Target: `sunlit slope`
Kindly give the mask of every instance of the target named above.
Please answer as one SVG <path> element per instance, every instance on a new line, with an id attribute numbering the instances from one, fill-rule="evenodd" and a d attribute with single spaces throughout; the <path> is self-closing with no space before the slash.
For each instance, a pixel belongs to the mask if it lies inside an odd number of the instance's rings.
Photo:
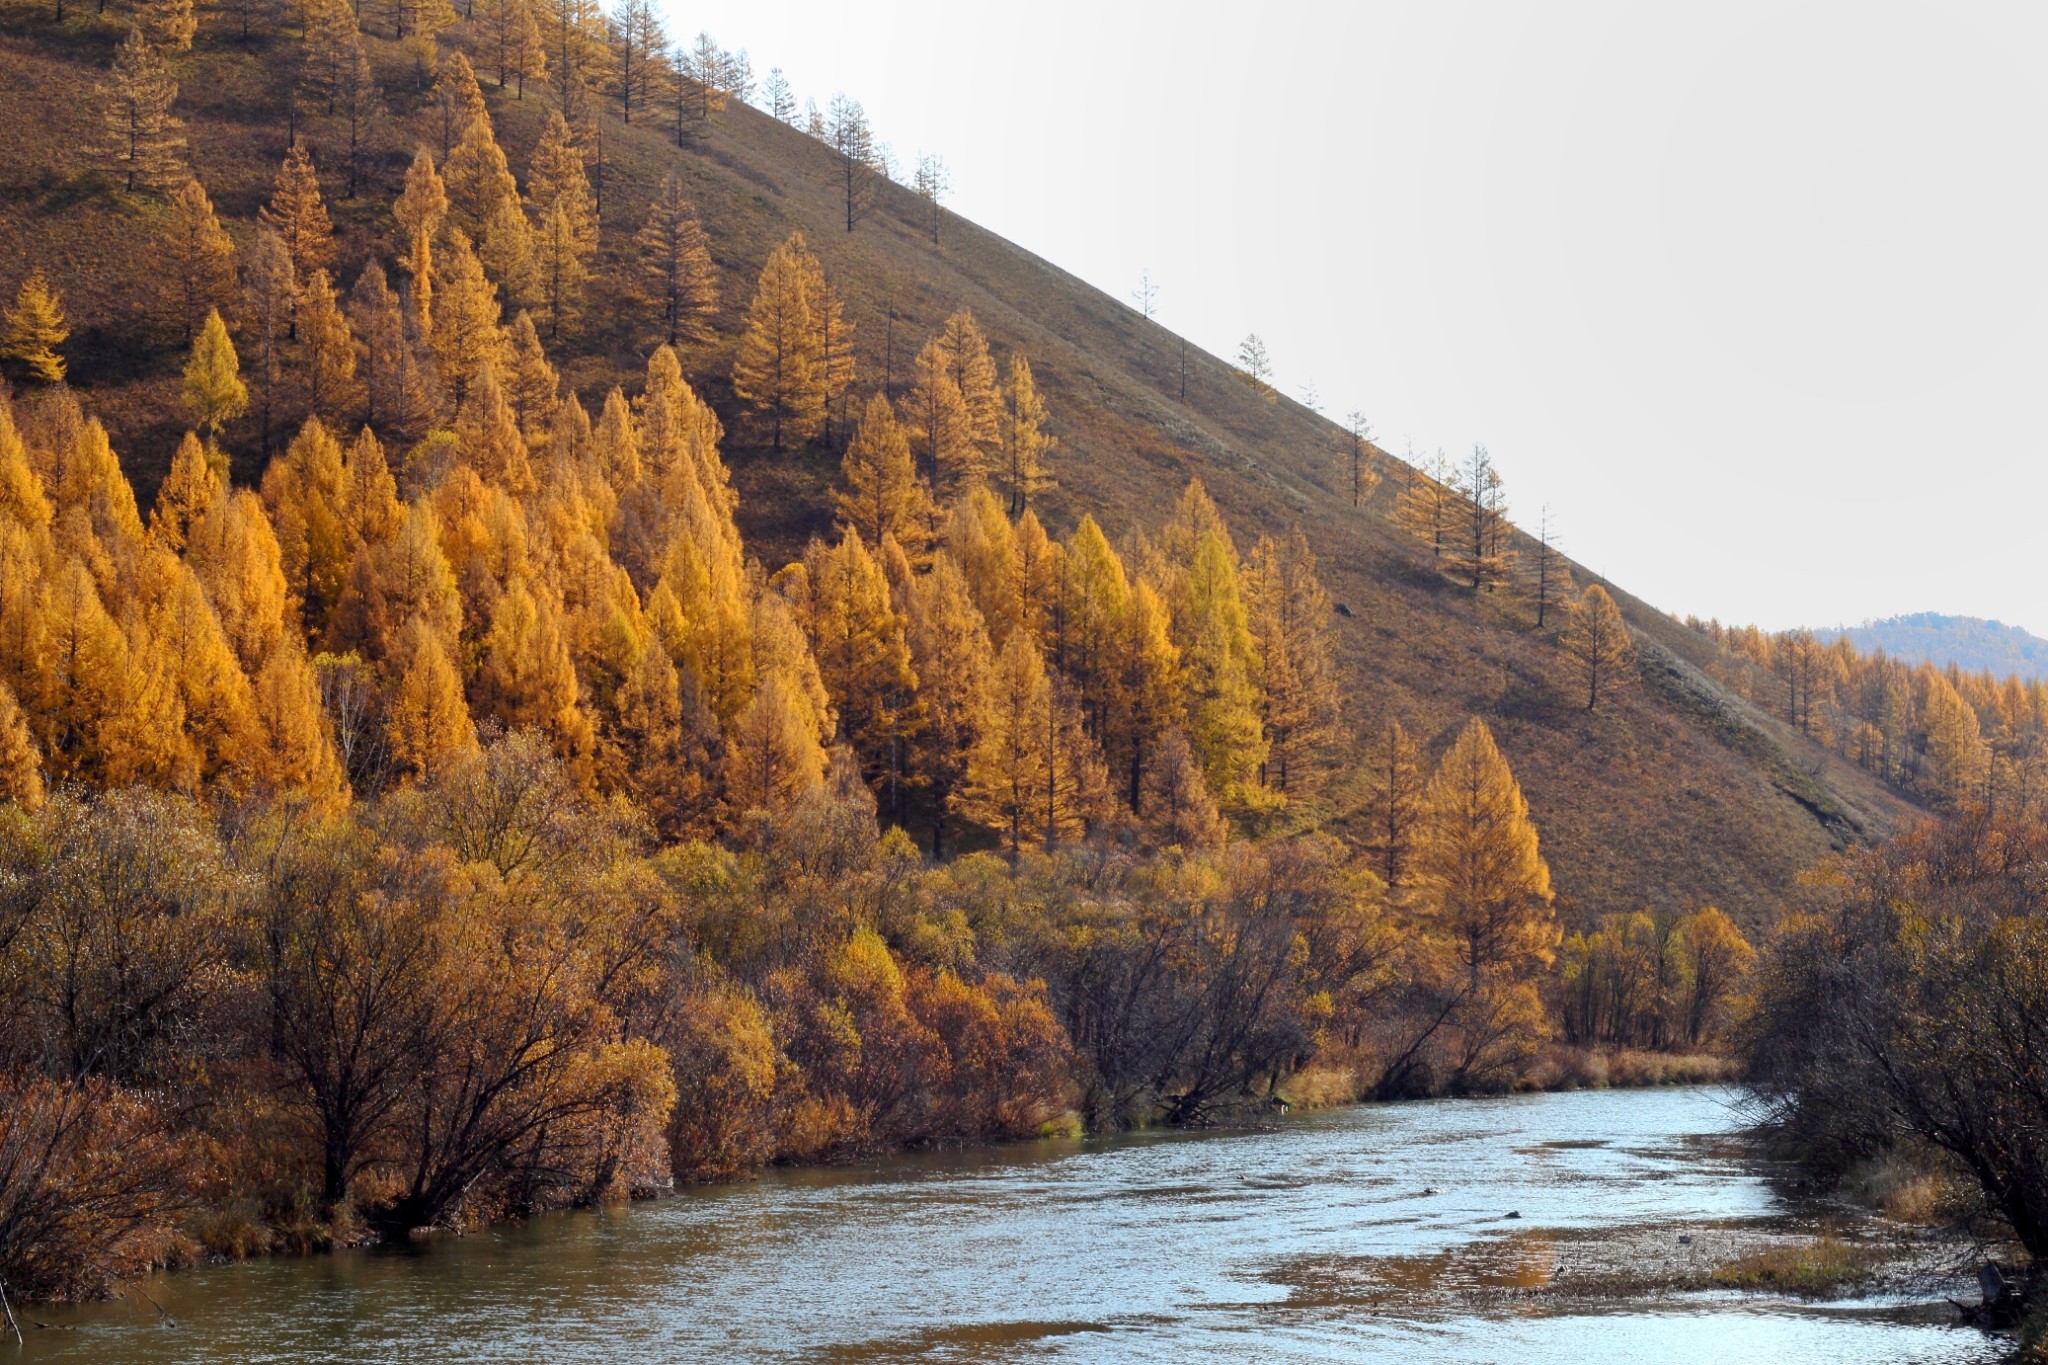
<path id="1" fill-rule="evenodd" d="M 1616 588 L 1640 644 L 1642 680 L 1595 714 L 1585 713 L 1567 661 L 1517 601 L 1471 595 L 1434 572 L 1425 553 L 1386 520 L 1405 466 L 1375 454 L 1381 485 L 1365 510 L 1350 507 L 1349 437 L 1292 401 L 1262 401 L 1220 359 L 1187 347 L 1175 335 L 1025 249 L 949 214 L 935 246 L 912 193 L 884 185 L 873 213 L 848 235 L 836 160 L 822 144 L 751 109 L 732 107 L 676 147 L 668 122 L 605 125 L 604 246 L 583 330 L 554 347 L 566 376 L 593 409 L 612 382 L 632 382 L 651 342 L 645 306 L 631 301 L 632 237 L 662 176 L 677 170 L 697 203 L 723 278 L 722 342 L 685 357 L 691 379 L 737 427 L 727 376 L 738 319 L 766 253 L 792 231 L 804 231 L 856 322 L 862 388 L 904 375 L 917 348 L 952 310 L 971 307 L 1000 353 L 1019 347 L 1030 357 L 1062 443 L 1044 516 L 1059 535 L 1086 509 L 1117 539 L 1136 522 L 1158 520 L 1190 476 L 1207 483 L 1243 541 L 1299 524 L 1323 559 L 1326 580 L 1346 610 L 1335 623 L 1350 686 L 1348 722 L 1365 730 L 1391 716 L 1433 738 L 1472 713 L 1487 717 L 1527 791 L 1569 920 L 1610 910 L 1718 904 L 1749 924 L 1804 896 L 1795 879 L 1834 847 L 1887 832 L 1914 812 L 1863 774 L 1710 681 L 1695 665 L 1712 645 Z M 50 23 L 48 7 L 0 7 L 0 83 L 11 133 L 0 153 L 0 287 L 10 295 L 27 261 L 42 263 L 64 294 L 74 323 L 73 379 L 107 420 L 146 497 L 176 441 L 178 345 L 137 311 L 148 263 L 134 246 L 160 208 L 113 195 L 83 150 L 97 133 L 91 88 L 120 31 Z M 194 51 L 174 61 L 193 164 L 232 231 L 245 239 L 282 156 L 295 45 L 284 39 L 241 47 L 208 22 Z M 772 565 L 826 526 L 837 454 L 824 449 L 778 455 L 734 442 L 729 450 L 750 545 Z M 392 116 L 372 185 L 352 202 L 328 186 L 346 280 L 389 238 L 389 207 L 414 144 L 430 140 L 419 89 L 395 47 L 371 40 Z M 545 90 L 531 85 L 523 102 L 485 82 L 492 115 L 514 171 L 523 174 L 548 105 Z M 261 455 L 245 439 L 236 453 L 238 478 L 255 478 Z M 317 161 L 326 132 L 316 118 L 304 126 Z M 1331 817 L 1343 829 L 1349 800 L 1340 794 Z M 1500 457 L 1513 494 L 1514 451 Z"/>

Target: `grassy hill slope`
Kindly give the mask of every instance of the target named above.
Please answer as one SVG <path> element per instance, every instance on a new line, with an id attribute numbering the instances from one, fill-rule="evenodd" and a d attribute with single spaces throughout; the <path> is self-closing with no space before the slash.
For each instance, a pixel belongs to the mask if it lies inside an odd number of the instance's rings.
<path id="1" fill-rule="evenodd" d="M 1616 909 L 1719 904 L 1749 924 L 1802 897 L 1795 877 L 1834 847 L 1884 834 L 1915 814 L 1892 793 L 1708 679 L 1710 642 L 1616 589 L 1641 646 L 1642 683 L 1589 716 L 1553 639 L 1506 597 L 1475 597 L 1438 576 L 1421 550 L 1386 520 L 1406 467 L 1375 451 L 1383 480 L 1368 509 L 1350 508 L 1348 436 L 1290 400 L 1261 401 L 1223 361 L 1190 347 L 1181 398 L 1182 339 L 1019 246 L 948 214 L 934 246 L 910 191 L 884 185 L 875 213 L 848 235 L 830 149 L 750 108 L 718 114 L 680 150 L 663 126 L 605 124 L 604 260 L 583 328 L 555 357 L 592 410 L 612 382 L 632 382 L 652 341 L 647 309 L 624 296 L 634 233 L 663 174 L 679 172 L 698 206 L 723 278 L 722 342 L 684 357 L 692 383 L 737 427 L 728 383 L 732 338 L 762 259 L 792 229 L 805 232 L 856 322 L 863 391 L 896 373 L 950 311 L 971 307 L 997 350 L 1028 353 L 1062 442 L 1044 515 L 1056 535 L 1090 510 L 1112 536 L 1162 517 L 1190 476 L 1206 482 L 1242 541 L 1300 524 L 1324 562 L 1324 577 L 1347 612 L 1335 622 L 1349 688 L 1349 724 L 1367 728 L 1391 716 L 1441 743 L 1466 715 L 1486 716 L 1527 791 L 1569 920 Z M 176 443 L 178 344 L 136 306 L 148 285 L 145 240 L 162 205 L 120 196 L 83 151 L 97 131 L 91 89 L 121 33 L 113 21 L 0 5 L 0 90 L 12 134 L 0 157 L 0 289 L 9 297 L 31 262 L 43 266 L 63 293 L 74 322 L 73 381 L 107 423 L 146 497 Z M 245 240 L 285 149 L 289 86 L 299 49 L 288 36 L 239 44 L 223 23 L 205 23 L 194 51 L 172 58 L 194 166 L 236 237 Z M 773 454 L 733 440 L 728 448 L 751 550 L 773 566 L 826 526 L 836 450 Z M 389 233 L 389 205 L 414 145 L 429 140 L 414 68 L 395 45 L 372 40 L 392 117 L 369 194 L 334 202 L 345 281 Z M 500 139 L 521 177 L 548 108 L 545 90 L 530 85 L 523 102 L 485 85 Z M 241 432 L 236 475 L 253 480 L 261 458 Z M 329 131 L 314 116 L 300 124 L 318 160 Z M 1342 798 L 1328 815 L 1341 829 L 1350 818 Z"/>

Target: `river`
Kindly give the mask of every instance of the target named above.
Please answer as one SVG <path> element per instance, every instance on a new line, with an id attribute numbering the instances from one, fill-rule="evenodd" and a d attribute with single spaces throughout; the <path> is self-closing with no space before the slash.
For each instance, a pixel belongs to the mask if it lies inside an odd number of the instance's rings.
<path id="1" fill-rule="evenodd" d="M 1513 1361 L 1862 1361 L 1968 1362 L 2002 1359 L 2008 1344 L 1950 1324 L 1926 1292 L 1820 1305 L 1726 1292 L 1571 1298 L 1541 1292 L 1562 1271 L 1589 1256 L 1684 1269 L 1727 1252 L 1728 1240 L 1798 1223 L 1730 1133 L 1740 1124 L 1728 1091 L 1697 1089 L 1586 1092 L 1349 1108 L 1222 1132 L 1038 1143 L 785 1173 L 607 1213 L 566 1215 L 408 1250 L 213 1266 L 159 1278 L 144 1287 L 176 1324 L 142 1301 L 35 1312 L 52 1330 L 31 1329 L 24 1359 L 36 1362 L 305 1362 L 1000 1361 Z"/>

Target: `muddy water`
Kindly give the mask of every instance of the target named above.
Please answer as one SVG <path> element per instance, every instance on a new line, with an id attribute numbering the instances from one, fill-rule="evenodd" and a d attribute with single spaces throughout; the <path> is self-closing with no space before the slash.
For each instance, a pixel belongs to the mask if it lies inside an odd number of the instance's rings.
<path id="1" fill-rule="evenodd" d="M 1694 1089 L 1572 1094 L 1353 1108 L 1233 1132 L 1025 1146 L 908 1158 L 855 1168 L 785 1173 L 610 1214 L 565 1216 L 412 1250 L 206 1268 L 149 1283 L 161 1307 L 117 1305 L 39 1314 L 53 1328 L 29 1331 L 28 1361 L 464 1362 L 1177 1360 L 1338 1361 L 1972 1361 L 2000 1359 L 2006 1343 L 1950 1326 L 1930 1284 L 1832 1305 L 1667 1288 L 1807 1216 L 1781 1206 L 1758 1167 L 1727 1136 L 1738 1122 L 1725 1091 Z M 1588 1273 L 1617 1279 L 1599 1294 L 1570 1291 Z"/>

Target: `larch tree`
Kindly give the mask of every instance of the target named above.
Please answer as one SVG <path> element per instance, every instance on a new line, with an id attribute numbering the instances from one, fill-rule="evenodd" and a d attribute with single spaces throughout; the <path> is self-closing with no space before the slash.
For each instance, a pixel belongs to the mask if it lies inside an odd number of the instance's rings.
<path id="1" fill-rule="evenodd" d="M 860 102 L 840 93 L 833 97 L 827 119 L 826 140 L 838 158 L 843 187 L 846 230 L 852 234 L 858 223 L 873 209 L 878 178 L 876 169 L 877 151 L 871 126 Z"/>
<path id="2" fill-rule="evenodd" d="M 1519 984 L 1550 963 L 1560 936 L 1553 908 L 1550 877 L 1524 797 L 1484 721 L 1470 719 L 1444 757 L 1425 792 L 1414 857 L 1412 882 L 1434 927 L 1452 946 L 1468 993 L 1494 982 Z"/>
<path id="3" fill-rule="evenodd" d="M 1125 798 L 1134 814 L 1149 818 L 1153 813 L 1145 805 L 1147 792 L 1154 789 L 1154 769 L 1170 736 L 1178 736 L 1185 748 L 1185 710 L 1180 684 L 1180 656 L 1171 636 L 1169 608 L 1151 584 L 1140 579 L 1133 585 L 1124 619 L 1124 636 L 1119 651 L 1121 674 L 1110 714 L 1105 747 L 1126 783 Z"/>
<path id="4" fill-rule="evenodd" d="M 437 633 L 417 619 L 407 627 L 404 642 L 407 660 L 391 704 L 389 726 L 390 756 L 403 774 L 427 779 L 477 749 L 476 735 L 458 676 Z"/>
<path id="5" fill-rule="evenodd" d="M 719 306 L 717 274 L 704 233 L 678 176 L 666 175 L 650 207 L 648 218 L 635 239 L 641 262 L 643 297 L 660 310 L 663 333 L 668 345 L 708 343 Z"/>
<path id="6" fill-rule="evenodd" d="M 946 164 L 938 154 L 920 154 L 914 173 L 913 190 L 925 203 L 930 236 L 934 245 L 939 245 L 942 216 L 942 201 L 951 187 Z"/>
<path id="7" fill-rule="evenodd" d="M 992 647 L 1000 650 L 1023 617 L 1015 529 L 992 494 L 984 487 L 975 487 L 955 505 L 946 530 L 947 547 L 962 572 L 985 624 Z"/>
<path id="8" fill-rule="evenodd" d="M 488 120 L 488 109 L 470 63 L 460 50 L 442 54 L 434 84 L 429 94 L 428 102 L 434 129 L 440 140 L 440 160 L 445 163 L 478 119 Z"/>
<path id="9" fill-rule="evenodd" d="M 1371 447 L 1372 426 L 1363 411 L 1353 410 L 1346 416 L 1346 430 L 1350 440 L 1352 505 L 1354 509 L 1362 508 L 1365 500 L 1380 483 L 1380 474 L 1368 463 L 1367 454 Z"/>
<path id="10" fill-rule="evenodd" d="M 1542 630 L 1575 590 L 1569 567 L 1557 549 L 1557 538 L 1549 527 L 1548 507 L 1544 506 L 1539 521 L 1535 552 L 1525 567 L 1524 580 L 1526 594 L 1536 613 L 1535 623 Z"/>
<path id="11" fill-rule="evenodd" d="M 920 351 L 914 364 L 912 388 L 902 402 L 903 420 L 911 432 L 928 484 L 949 496 L 979 487 L 987 471 L 982 449 L 974 441 L 971 417 L 946 357 L 935 338 Z"/>
<path id="12" fill-rule="evenodd" d="M 209 311 L 183 372 L 182 400 L 197 429 L 203 433 L 210 444 L 217 444 L 222 426 L 247 412 L 250 396 L 239 374 L 239 361 L 226 327 L 218 311 Z"/>
<path id="13" fill-rule="evenodd" d="M 279 642 L 252 679 L 255 714 L 264 739 L 256 766 L 261 785 L 268 790 L 294 792 L 310 800 L 316 807 L 331 808 L 345 804 L 349 793 L 348 779 L 323 702 L 315 669 L 296 640 Z"/>
<path id="14" fill-rule="evenodd" d="M 1024 632 L 1013 632 L 989 671 L 975 745 L 969 759 L 966 784 L 959 801 L 962 815 L 1000 833 L 1004 847 L 1014 854 L 1041 841 L 1043 828 L 1038 818 L 1052 767 L 1046 741 L 1055 728 L 1051 687 L 1037 646 Z"/>
<path id="15" fill-rule="evenodd" d="M 908 439 L 887 399 L 879 394 L 871 396 L 840 465 L 845 490 L 834 495 L 838 515 L 845 524 L 856 529 L 867 542 L 877 546 L 892 538 L 916 559 L 911 547 L 923 547 L 932 515 L 930 493 L 917 474 Z"/>
<path id="16" fill-rule="evenodd" d="M 182 52 L 190 49 L 197 30 L 197 21 L 192 0 L 142 0 L 137 9 L 137 20 L 141 30 L 155 47 L 169 52 Z"/>
<path id="17" fill-rule="evenodd" d="M 1475 445 L 1456 485 L 1462 497 L 1447 555 L 1453 570 L 1475 592 L 1493 592 L 1510 580 L 1514 555 L 1508 543 L 1509 532 L 1503 482 L 1484 445 Z"/>
<path id="18" fill-rule="evenodd" d="M 1010 514 L 1017 517 L 1030 507 L 1031 499 L 1058 486 L 1049 469 L 1049 460 L 1059 441 L 1044 430 L 1049 413 L 1039 395 L 1029 363 L 1021 353 L 1010 356 L 1009 379 L 1002 419 L 1003 478 L 1010 492 Z"/>
<path id="19" fill-rule="evenodd" d="M 800 610 L 822 681 L 839 716 L 841 739 L 853 747 L 868 782 L 881 793 L 888 815 L 900 817 L 907 762 L 906 742 L 914 726 L 917 685 L 901 615 L 896 609 L 885 571 L 851 526 L 835 547 L 814 542 L 803 563 L 805 590 Z"/>
<path id="20" fill-rule="evenodd" d="M 1408 475 L 1395 511 L 1396 525 L 1429 547 L 1434 561 L 1441 565 L 1452 549 L 1457 533 L 1458 508 L 1464 497 L 1461 479 L 1441 450 L 1425 464 L 1417 466 L 1411 456 Z"/>
<path id="21" fill-rule="evenodd" d="M 330 421 L 338 421 L 344 412 L 354 407 L 358 397 L 356 340 L 325 271 L 315 269 L 305 283 L 300 306 L 300 326 L 303 357 L 301 366 L 307 405 L 310 411 Z"/>
<path id="22" fill-rule="evenodd" d="M 290 254 L 280 237 L 268 228 L 260 229 L 243 262 L 243 296 L 242 323 L 254 354 L 256 392 L 255 399 L 261 451 L 270 452 L 284 345 L 289 331 L 297 285 Z"/>
<path id="23" fill-rule="evenodd" d="M 4 680 L 0 680 L 0 802 L 11 802 L 31 811 L 41 808 L 46 794 L 40 752 L 15 694 Z"/>
<path id="24" fill-rule="evenodd" d="M 303 146 L 294 143 L 282 165 L 272 198 L 259 212 L 259 221 L 275 235 L 290 259 L 295 285 L 302 287 L 316 271 L 326 270 L 334 263 L 335 251 L 331 222 L 322 198 L 315 168 Z M 297 341 L 299 298 L 295 287 L 287 320 L 287 337 Z"/>
<path id="25" fill-rule="evenodd" d="M 735 817 L 755 810 L 771 817 L 785 814 L 797 800 L 823 782 L 827 757 L 817 738 L 813 718 L 799 683 L 779 668 L 766 674 L 730 727 L 726 767 L 726 804 Z"/>
<path id="26" fill-rule="evenodd" d="M 486 116 L 472 120 L 443 165 L 441 173 L 448 201 L 449 222 L 467 236 L 473 245 L 481 245 L 506 204 L 518 208 L 518 188 Z"/>
<path id="27" fill-rule="evenodd" d="M 1379 876 L 1389 890 L 1399 890 L 1407 885 L 1423 807 L 1424 780 L 1419 747 L 1397 720 L 1391 718 L 1375 739 L 1370 758 L 1372 772 L 1367 845 Z"/>
<path id="28" fill-rule="evenodd" d="M 969 310 L 960 310 L 948 317 L 935 341 L 947 372 L 959 392 L 966 416 L 966 436 L 980 449 L 983 467 L 991 467 L 1002 440 L 1004 413 L 1003 394 L 985 336 Z"/>
<path id="29" fill-rule="evenodd" d="M 621 121 L 630 125 L 636 108 L 648 108 L 661 95 L 667 72 L 668 38 L 652 0 L 620 0 L 608 20 L 608 87 L 619 102 Z"/>
<path id="30" fill-rule="evenodd" d="M 845 399 L 854 382 L 856 368 L 852 324 L 845 319 L 842 301 L 827 281 L 820 260 L 808 248 L 799 232 L 791 236 L 789 246 L 804 277 L 805 296 L 817 329 L 816 368 L 823 406 L 823 439 L 829 443 L 833 440 L 832 406 L 835 401 L 841 403 L 843 419 Z"/>
<path id="31" fill-rule="evenodd" d="M 104 134 L 103 153 L 111 169 L 122 178 L 125 192 L 174 186 L 186 178 L 182 124 L 170 111 L 179 90 L 168 74 L 162 53 L 135 29 L 117 51 L 109 76 L 98 88 Z"/>
<path id="32" fill-rule="evenodd" d="M 682 141 L 682 120 L 686 114 L 702 122 L 726 106 L 733 58 L 708 32 L 702 31 L 676 53 L 673 84 L 676 107 L 678 144 Z"/>
<path id="33" fill-rule="evenodd" d="M 1263 721 L 1270 748 L 1261 779 L 1285 799 L 1316 795 L 1328 770 L 1328 754 L 1339 733 L 1342 698 L 1330 636 L 1331 598 L 1316 574 L 1316 561 L 1298 527 L 1284 543 L 1262 536 L 1247 563 L 1244 582 L 1250 623 L 1262 666 Z"/>
<path id="34" fill-rule="evenodd" d="M 511 331 L 511 363 L 505 381 L 505 393 L 519 427 L 532 441 L 550 429 L 558 412 L 560 384 L 558 373 L 547 359 L 531 316 L 522 310 L 515 318 Z"/>
<path id="35" fill-rule="evenodd" d="M 527 201 L 533 220 L 542 224 L 555 209 L 560 208 L 585 263 L 598 247 L 599 222 L 585 159 L 569 123 L 557 109 L 551 112 L 528 168 Z"/>
<path id="36" fill-rule="evenodd" d="M 951 556 L 940 550 L 925 575 L 904 574 L 896 585 L 907 620 L 906 636 L 919 685 L 920 725 L 912 738 L 911 775 L 924 792 L 931 818 L 931 849 L 934 860 L 943 854 L 949 817 L 963 794 L 971 758 L 984 717 L 985 687 L 994 661 L 987 633 L 964 576 Z"/>
<path id="37" fill-rule="evenodd" d="M 304 39 L 303 89 L 331 115 L 335 112 L 346 64 L 360 49 L 360 28 L 356 8 L 346 0 L 309 0 L 300 11 L 301 29 Z M 292 133 L 296 134 L 296 108 L 294 104 Z"/>
<path id="38" fill-rule="evenodd" d="M 59 297 L 40 267 L 31 270 L 18 290 L 13 304 L 0 319 L 0 357 L 18 362 L 32 379 L 45 384 L 61 383 L 66 375 L 66 363 L 60 351 L 69 334 Z"/>
<path id="39" fill-rule="evenodd" d="M 213 515 L 226 493 L 224 478 L 214 467 L 209 452 L 196 435 L 188 431 L 176 449 L 151 511 L 149 530 L 152 541 L 174 554 L 184 555 L 192 532 L 203 520 Z"/>
<path id="40" fill-rule="evenodd" d="M 449 215 L 450 203 L 444 182 L 429 151 L 421 146 L 407 172 L 403 189 L 393 204 L 393 214 L 401 232 L 401 267 L 411 279 L 413 308 L 422 321 L 430 326 L 433 279 L 433 245 Z M 376 266 L 381 278 L 382 266 Z"/>
<path id="41" fill-rule="evenodd" d="M 1129 604 L 1129 583 L 1122 564 L 1092 515 L 1086 513 L 1065 546 L 1059 590 L 1059 651 L 1054 664 L 1071 680 L 1081 699 L 1089 732 L 1105 740 L 1119 678 L 1125 614 Z"/>
<path id="42" fill-rule="evenodd" d="M 485 48 L 494 69 L 496 87 L 502 91 L 510 81 L 515 83 L 516 97 L 523 100 L 524 84 L 530 78 L 538 80 L 546 76 L 548 53 L 535 12 L 534 0 L 486 0 L 482 21 Z"/>
<path id="43" fill-rule="evenodd" d="M 1589 585 L 1582 596 L 1570 604 L 1567 623 L 1559 642 L 1567 655 L 1576 663 L 1586 690 L 1588 711 L 1595 710 L 1602 695 L 1609 695 L 1626 684 L 1633 652 L 1627 626 L 1611 596 L 1598 583 Z"/>
<path id="44" fill-rule="evenodd" d="M 797 119 L 797 103 L 791 87 L 781 68 L 771 68 L 763 86 L 764 108 L 777 121 L 793 127 Z"/>
<path id="45" fill-rule="evenodd" d="M 572 119 L 581 116 L 586 89 L 605 61 L 602 39 L 602 15 L 596 0 L 538 0 L 548 76 L 553 89 L 557 110 Z"/>
<path id="46" fill-rule="evenodd" d="M 1258 775 L 1270 748 L 1260 718 L 1259 661 L 1235 564 L 1221 535 L 1211 532 L 1199 541 L 1173 614 L 1179 646 L 1190 739 L 1218 803 L 1227 808 L 1256 804 Z"/>
<path id="47" fill-rule="evenodd" d="M 507 356 L 496 291 L 467 241 L 457 232 L 439 264 L 431 343 L 439 365 L 439 378 L 449 401 L 459 408 L 479 370 L 487 364 L 502 369 Z"/>
<path id="48" fill-rule="evenodd" d="M 793 239 L 774 250 L 763 269 L 734 363 L 733 380 L 735 394 L 748 404 L 755 420 L 778 452 L 791 442 L 806 442 L 819 432 L 824 415 L 824 388 L 819 351 L 819 332 L 808 295 L 806 272 L 799 258 L 801 241 Z"/>
<path id="49" fill-rule="evenodd" d="M 368 57 L 359 37 L 342 53 L 332 109 L 340 128 L 340 162 L 345 175 L 343 199 L 354 199 L 369 171 L 372 159 L 381 141 L 386 109 Z"/>
<path id="50" fill-rule="evenodd" d="M 1272 382 L 1273 374 L 1271 363 L 1265 344 L 1257 334 L 1248 334 L 1240 346 L 1237 358 L 1237 368 L 1240 375 L 1256 396 L 1268 402 L 1275 401 L 1277 394 Z"/>
<path id="51" fill-rule="evenodd" d="M 549 208 L 532 235 L 531 271 L 534 282 L 534 295 L 551 339 L 560 338 L 565 323 L 573 322 L 580 314 L 583 296 L 588 283 L 588 248 L 565 205 L 559 201 Z"/>
<path id="52" fill-rule="evenodd" d="M 188 179 L 172 194 L 158 277 L 167 311 L 187 344 L 208 312 L 231 304 L 235 280 L 234 245 L 220 224 L 207 193 L 196 179 Z"/>

